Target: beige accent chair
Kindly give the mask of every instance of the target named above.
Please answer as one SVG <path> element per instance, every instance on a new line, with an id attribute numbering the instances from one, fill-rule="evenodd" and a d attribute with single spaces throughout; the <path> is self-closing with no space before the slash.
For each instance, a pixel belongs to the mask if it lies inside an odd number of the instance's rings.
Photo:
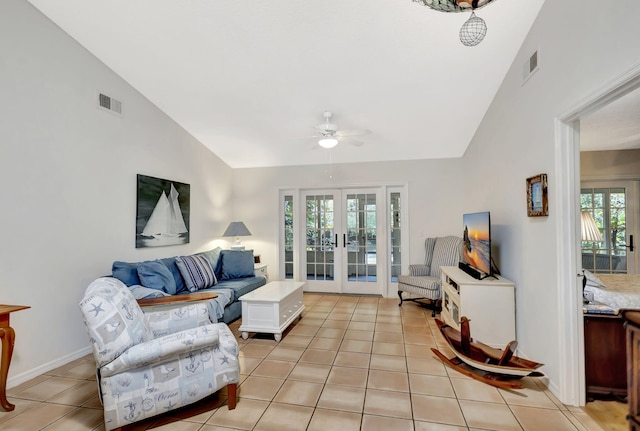
<path id="1" fill-rule="evenodd" d="M 461 238 L 453 236 L 444 236 L 446 237 L 428 238 L 425 241 L 425 263 L 418 265 L 410 265 L 409 268 L 410 275 L 398 275 L 398 295 L 400 299 L 400 306 L 402 306 L 403 301 L 402 293 L 406 292 L 420 296 L 404 299 L 405 300 L 418 301 L 432 310 L 432 316 L 441 311 L 442 296 L 441 285 L 441 266 L 457 266 L 462 256 L 462 248 L 463 242 Z M 426 304 L 421 300 L 427 300 Z"/>

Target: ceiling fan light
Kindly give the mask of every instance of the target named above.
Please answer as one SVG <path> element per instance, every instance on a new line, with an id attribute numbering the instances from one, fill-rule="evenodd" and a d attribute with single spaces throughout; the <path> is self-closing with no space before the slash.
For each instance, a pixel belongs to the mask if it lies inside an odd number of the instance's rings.
<path id="1" fill-rule="evenodd" d="M 318 143 L 321 147 L 329 149 L 334 147 L 338 144 L 338 140 L 337 139 L 332 137 L 327 137 L 329 138 L 323 138 L 318 141 Z"/>

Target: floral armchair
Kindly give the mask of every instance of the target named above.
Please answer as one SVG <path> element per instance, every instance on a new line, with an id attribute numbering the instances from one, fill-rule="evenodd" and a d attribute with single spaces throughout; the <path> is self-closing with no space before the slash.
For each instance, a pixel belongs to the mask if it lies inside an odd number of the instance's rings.
<path id="1" fill-rule="evenodd" d="M 210 323 L 207 305 L 203 303 L 195 303 L 165 311 L 143 313 L 129 289 L 119 280 L 109 277 L 96 279 L 89 285 L 80 306 L 91 343 L 96 364 L 100 398 L 104 408 L 104 424 L 107 431 L 190 404 L 218 391 L 226 386 L 228 390 L 228 409 L 234 409 L 236 402 L 236 390 L 239 379 L 238 344 L 226 323 Z"/>
<path id="2" fill-rule="evenodd" d="M 441 284 L 441 266 L 457 266 L 462 256 L 462 247 L 463 243 L 461 238 L 454 236 L 437 237 L 425 239 L 425 264 L 416 265 L 409 265 L 410 275 L 398 275 L 398 293 L 401 307 L 403 300 L 402 293 L 405 292 L 421 296 L 404 299 L 413 301 L 424 300 L 428 300 L 428 304 L 432 310 L 432 317 L 441 310 L 442 297 Z"/>

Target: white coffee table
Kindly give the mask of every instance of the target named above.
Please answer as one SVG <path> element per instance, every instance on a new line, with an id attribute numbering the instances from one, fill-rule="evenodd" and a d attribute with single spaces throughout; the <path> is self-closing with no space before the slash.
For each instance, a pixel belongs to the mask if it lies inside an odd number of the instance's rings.
<path id="1" fill-rule="evenodd" d="M 274 281 L 238 298 L 242 303 L 242 324 L 239 329 L 244 339 L 248 339 L 248 332 L 273 333 L 276 342 L 280 341 L 284 330 L 304 311 L 303 296 L 303 282 L 287 281 Z"/>

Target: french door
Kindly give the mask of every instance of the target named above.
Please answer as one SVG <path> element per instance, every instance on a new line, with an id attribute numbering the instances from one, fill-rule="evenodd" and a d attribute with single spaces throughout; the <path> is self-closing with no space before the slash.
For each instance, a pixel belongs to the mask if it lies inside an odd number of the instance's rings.
<path id="1" fill-rule="evenodd" d="M 582 211 L 587 211 L 592 214 L 599 230 L 602 234 L 602 241 L 582 241 L 581 251 L 583 268 L 598 273 L 637 273 L 636 251 L 638 238 L 636 217 L 638 205 L 638 188 L 636 182 L 628 181 L 617 181 L 599 182 L 583 181 L 581 187 L 580 202 Z"/>
<path id="2" fill-rule="evenodd" d="M 385 215 L 384 200 L 379 189 L 332 189 L 324 190 L 303 191 L 301 195 L 305 210 L 301 228 L 304 233 L 304 251 L 301 255 L 301 265 L 306 283 L 305 290 L 310 291 L 361 294 L 383 294 L 386 255 L 381 255 L 386 241 L 386 231 L 382 228 Z"/>

